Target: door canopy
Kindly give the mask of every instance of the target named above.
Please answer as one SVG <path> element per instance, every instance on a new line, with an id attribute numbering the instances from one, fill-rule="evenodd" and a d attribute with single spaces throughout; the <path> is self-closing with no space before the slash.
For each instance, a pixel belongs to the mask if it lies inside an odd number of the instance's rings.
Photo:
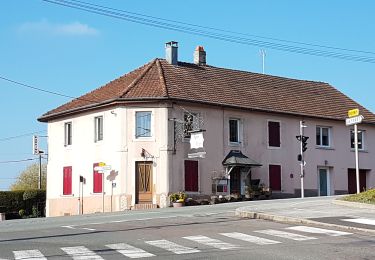
<path id="1" fill-rule="evenodd" d="M 239 150 L 231 150 L 222 162 L 223 166 L 227 167 L 234 166 L 253 167 L 259 167 L 263 165 L 254 160 L 250 158 L 245 155 Z"/>

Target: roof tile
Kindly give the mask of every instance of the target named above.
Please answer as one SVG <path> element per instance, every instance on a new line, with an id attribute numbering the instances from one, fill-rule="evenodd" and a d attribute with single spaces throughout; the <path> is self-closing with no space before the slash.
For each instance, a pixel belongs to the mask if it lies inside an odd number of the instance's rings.
<path id="1" fill-rule="evenodd" d="M 365 122 L 375 124 L 375 115 L 327 83 L 293 79 L 236 70 L 221 68 L 205 65 L 201 66 L 189 63 L 180 62 L 176 65 L 172 65 L 163 59 L 155 59 L 141 67 L 97 89 L 44 114 L 39 120 L 44 121 L 59 117 L 69 112 L 78 112 L 87 105 L 94 108 L 99 104 L 115 100 L 120 101 L 151 98 L 157 98 L 181 99 L 193 102 L 201 102 L 209 104 L 229 106 L 262 111 L 293 114 L 305 116 L 342 120 L 346 118 L 348 109 L 358 108 L 365 118 Z"/>

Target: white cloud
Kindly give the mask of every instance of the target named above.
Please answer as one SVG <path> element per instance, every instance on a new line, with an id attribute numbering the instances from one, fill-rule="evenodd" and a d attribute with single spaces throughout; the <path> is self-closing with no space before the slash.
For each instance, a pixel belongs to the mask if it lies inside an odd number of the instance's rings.
<path id="1" fill-rule="evenodd" d="M 37 33 L 53 35 L 72 36 L 94 36 L 99 34 L 98 30 L 86 24 L 83 24 L 79 22 L 75 22 L 63 24 L 57 24 L 51 23 L 46 20 L 43 20 L 38 22 L 27 22 L 22 24 L 18 27 L 18 31 L 21 33 L 33 34 Z"/>

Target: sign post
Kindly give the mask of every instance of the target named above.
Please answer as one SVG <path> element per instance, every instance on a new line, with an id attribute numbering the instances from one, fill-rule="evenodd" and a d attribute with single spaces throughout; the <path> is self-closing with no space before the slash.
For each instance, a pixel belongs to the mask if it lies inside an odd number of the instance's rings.
<path id="1" fill-rule="evenodd" d="M 346 119 L 346 126 L 349 126 L 354 125 L 354 137 L 355 157 L 356 177 L 356 184 L 357 194 L 360 193 L 360 186 L 359 169 L 359 165 L 358 146 L 358 129 L 357 124 L 363 122 L 361 121 L 365 118 L 361 115 L 359 115 L 359 109 L 353 109 L 348 111 L 348 116 L 350 117 Z"/>
<path id="2" fill-rule="evenodd" d="M 102 210 L 103 214 L 105 212 L 104 207 L 104 202 L 105 198 L 104 196 L 105 194 L 104 189 L 105 185 L 104 180 L 105 180 L 104 177 L 105 171 L 112 170 L 111 165 L 107 165 L 103 162 L 101 162 L 100 161 L 99 166 L 94 167 L 94 170 L 102 173 Z"/>

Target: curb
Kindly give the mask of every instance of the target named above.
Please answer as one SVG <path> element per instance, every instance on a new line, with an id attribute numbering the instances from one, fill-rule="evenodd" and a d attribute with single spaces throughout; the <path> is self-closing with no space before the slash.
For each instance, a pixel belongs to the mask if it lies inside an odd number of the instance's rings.
<path id="1" fill-rule="evenodd" d="M 375 210 L 375 205 L 371 204 L 361 203 L 357 202 L 353 202 L 341 200 L 333 200 L 332 203 L 333 204 L 344 206 L 356 208 L 366 209 L 370 209 Z"/>
<path id="2" fill-rule="evenodd" d="M 336 228 L 347 231 L 357 231 L 375 235 L 375 230 L 342 225 L 326 223 L 302 218 L 295 218 L 291 217 L 274 215 L 266 213 L 247 211 L 247 210 L 243 208 L 239 208 L 235 210 L 235 215 L 242 218 L 259 219 L 261 219 L 276 222 L 290 224 L 299 224 L 314 225 L 326 227 Z"/>

